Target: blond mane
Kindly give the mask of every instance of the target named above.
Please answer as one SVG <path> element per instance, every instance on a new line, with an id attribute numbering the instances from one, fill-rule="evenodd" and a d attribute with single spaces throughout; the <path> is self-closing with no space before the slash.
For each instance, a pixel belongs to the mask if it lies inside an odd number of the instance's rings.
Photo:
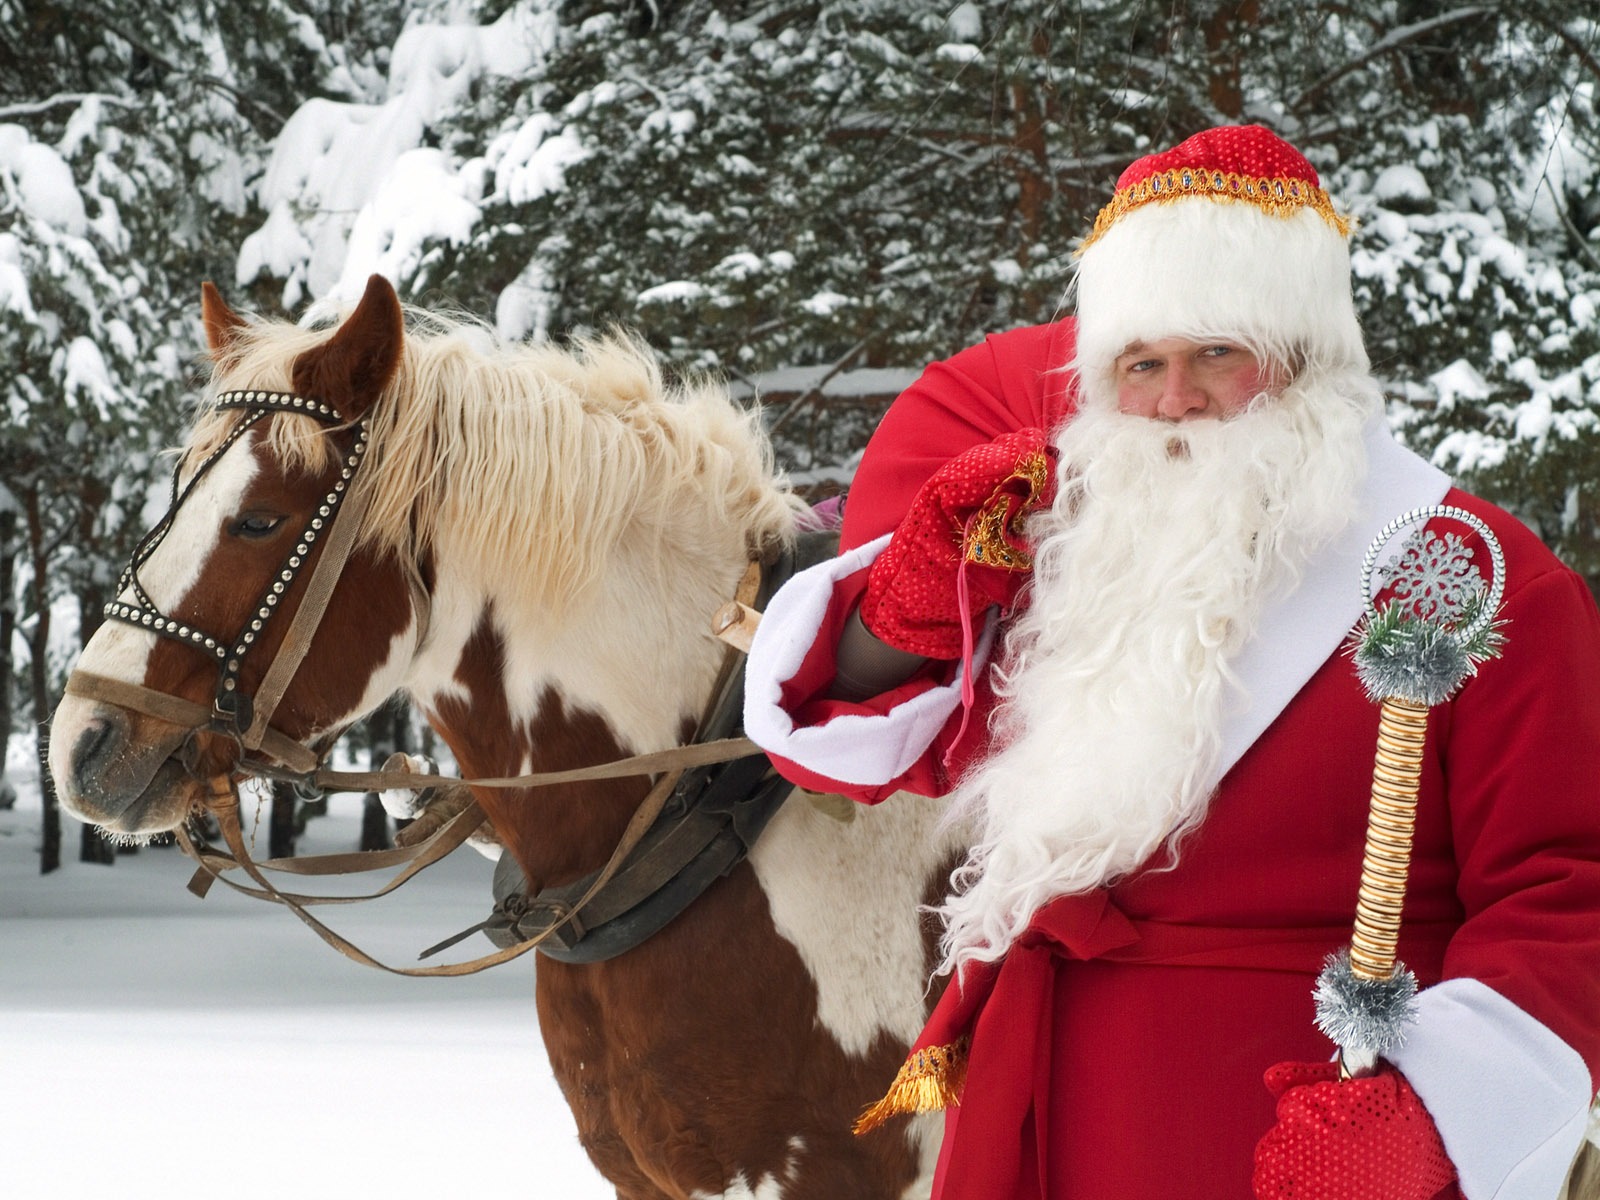
<path id="1" fill-rule="evenodd" d="M 480 325 L 410 309 L 401 365 L 370 415 L 370 459 L 356 482 L 370 502 L 359 539 L 415 563 L 446 524 L 478 561 L 518 575 L 519 593 L 557 609 L 602 574 L 626 529 L 703 522 L 711 543 L 723 542 L 711 530 L 740 530 L 748 554 L 759 555 L 791 537 L 799 503 L 778 475 L 757 413 L 741 410 L 720 386 L 703 379 L 668 387 L 648 346 L 622 333 L 578 341 L 570 348 L 505 342 Z M 275 320 L 249 324 L 214 370 L 211 395 L 242 388 L 289 390 L 292 363 L 332 334 Z M 290 468 L 324 469 L 329 464 L 330 442 L 311 418 L 276 417 L 267 436 L 276 455 Z M 238 416 L 207 404 L 196 419 L 185 453 L 192 462 L 220 443 Z"/>

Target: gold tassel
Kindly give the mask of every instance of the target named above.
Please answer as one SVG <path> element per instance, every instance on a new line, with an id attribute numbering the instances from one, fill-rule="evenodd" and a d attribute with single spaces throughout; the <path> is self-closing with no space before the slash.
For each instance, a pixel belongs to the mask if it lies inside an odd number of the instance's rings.
<path id="1" fill-rule="evenodd" d="M 914 1053 L 900 1068 L 891 1086 L 883 1097 L 863 1111 L 854 1126 L 854 1134 L 860 1135 L 873 1130 L 894 1116 L 943 1110 L 958 1102 L 965 1080 L 969 1039 L 964 1037 L 952 1044 L 925 1048 Z"/>

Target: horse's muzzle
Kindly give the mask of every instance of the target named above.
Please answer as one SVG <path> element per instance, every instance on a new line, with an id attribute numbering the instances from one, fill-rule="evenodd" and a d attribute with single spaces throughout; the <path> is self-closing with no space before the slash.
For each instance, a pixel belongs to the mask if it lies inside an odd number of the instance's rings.
<path id="1" fill-rule="evenodd" d="M 100 703 L 67 697 L 57 711 L 52 730 L 50 762 L 58 796 L 64 808 L 76 818 L 122 835 L 145 835 L 168 831 L 184 821 L 196 801 L 199 786 L 178 756 L 188 732 Z"/>

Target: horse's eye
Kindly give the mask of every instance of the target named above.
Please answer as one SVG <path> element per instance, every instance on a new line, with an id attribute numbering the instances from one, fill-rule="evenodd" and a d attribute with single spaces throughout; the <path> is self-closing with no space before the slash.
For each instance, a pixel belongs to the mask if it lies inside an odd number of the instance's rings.
<path id="1" fill-rule="evenodd" d="M 260 539 L 270 536 L 285 521 L 282 515 L 259 513 L 247 513 L 234 520 L 230 526 L 230 533 L 234 536 L 250 539 Z"/>

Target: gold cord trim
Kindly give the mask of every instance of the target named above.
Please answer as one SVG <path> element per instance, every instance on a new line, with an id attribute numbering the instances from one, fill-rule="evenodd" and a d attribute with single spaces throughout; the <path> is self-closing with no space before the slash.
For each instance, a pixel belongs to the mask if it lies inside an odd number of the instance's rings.
<path id="1" fill-rule="evenodd" d="M 914 1053 L 902 1064 L 886 1095 L 863 1111 L 854 1126 L 854 1133 L 860 1135 L 873 1130 L 894 1116 L 940 1111 L 958 1103 L 966 1075 L 969 1038 L 963 1037 L 948 1045 L 928 1047 Z"/>
<path id="2" fill-rule="evenodd" d="M 1249 203 L 1272 215 L 1286 218 L 1304 207 L 1316 211 L 1340 236 L 1347 237 L 1353 227 L 1351 220 L 1337 213 L 1325 191 L 1302 180 L 1284 176 L 1258 177 L 1229 172 L 1186 167 L 1166 169 L 1118 191 L 1097 216 L 1093 229 L 1078 251 L 1080 255 L 1105 234 L 1116 221 L 1129 212 L 1150 203 L 1166 203 L 1197 196 L 1209 199 Z"/>
<path id="3" fill-rule="evenodd" d="M 1033 564 L 1032 556 L 1022 547 L 1015 525 L 1022 516 L 1038 505 L 1048 483 L 1049 461 L 1045 453 L 1041 451 L 1027 455 L 1018 461 L 1016 468 L 996 489 L 996 494 L 976 516 L 963 548 L 964 558 L 975 564 L 1017 571 L 1031 571 Z M 1030 489 L 1027 498 L 1011 513 L 1005 501 L 1004 486 L 1014 480 L 1024 480 Z"/>

